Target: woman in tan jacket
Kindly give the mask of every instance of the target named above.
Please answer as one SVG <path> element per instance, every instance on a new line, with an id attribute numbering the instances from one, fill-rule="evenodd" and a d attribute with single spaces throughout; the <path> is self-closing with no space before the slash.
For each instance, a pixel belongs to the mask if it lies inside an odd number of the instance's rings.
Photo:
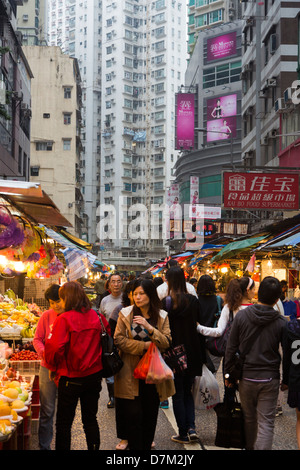
<path id="1" fill-rule="evenodd" d="M 114 337 L 116 345 L 119 349 L 124 365 L 121 370 L 115 377 L 116 422 L 127 422 L 128 444 L 130 450 L 150 450 L 155 432 L 159 407 L 159 403 L 175 393 L 174 380 L 168 380 L 160 384 L 146 384 L 144 380 L 134 379 L 134 369 L 153 341 L 161 351 L 168 349 L 171 339 L 169 323 L 167 312 L 161 309 L 155 286 L 151 280 L 145 279 L 137 279 L 133 288 L 133 297 L 134 305 L 122 309 L 119 315 Z"/>

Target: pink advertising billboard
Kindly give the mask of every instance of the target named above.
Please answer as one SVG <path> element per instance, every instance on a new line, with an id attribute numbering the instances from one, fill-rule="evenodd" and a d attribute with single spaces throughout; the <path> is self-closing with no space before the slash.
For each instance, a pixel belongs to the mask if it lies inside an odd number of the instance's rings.
<path id="1" fill-rule="evenodd" d="M 237 94 L 232 94 L 208 99 L 207 102 L 207 142 L 230 139 L 231 137 L 236 137 L 237 121 L 236 122 L 237 108 Z"/>
<path id="2" fill-rule="evenodd" d="M 229 57 L 235 55 L 237 51 L 236 42 L 236 30 L 235 32 L 231 32 L 223 35 L 207 39 L 207 63 L 215 60 L 221 60 Z"/>
<path id="3" fill-rule="evenodd" d="M 176 96 L 176 115 L 177 121 L 176 144 L 176 149 L 189 149 L 194 147 L 194 112 L 195 114 L 194 105 L 194 94 L 188 93 L 178 93 Z"/>

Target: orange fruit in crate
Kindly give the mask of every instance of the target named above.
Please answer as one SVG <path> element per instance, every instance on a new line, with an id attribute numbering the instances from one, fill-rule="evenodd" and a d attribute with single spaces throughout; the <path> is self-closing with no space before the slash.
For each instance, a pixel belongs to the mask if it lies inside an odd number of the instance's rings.
<path id="1" fill-rule="evenodd" d="M 21 385 L 19 381 L 14 380 L 10 382 L 9 381 L 8 387 L 11 388 L 18 388 L 16 387 L 20 388 Z"/>
<path id="2" fill-rule="evenodd" d="M 12 399 L 16 399 L 17 398 L 19 394 L 18 390 L 17 390 L 14 388 L 8 388 L 4 391 L 3 395 L 7 397 Z"/>
<path id="3" fill-rule="evenodd" d="M 12 402 L 11 407 L 13 409 L 20 409 L 24 408 L 24 402 L 21 400 L 17 399 Z"/>
<path id="4" fill-rule="evenodd" d="M 11 415 L 11 409 L 9 405 L 7 404 L 3 404 L 5 405 L 0 405 L 0 416 L 7 416 Z"/>

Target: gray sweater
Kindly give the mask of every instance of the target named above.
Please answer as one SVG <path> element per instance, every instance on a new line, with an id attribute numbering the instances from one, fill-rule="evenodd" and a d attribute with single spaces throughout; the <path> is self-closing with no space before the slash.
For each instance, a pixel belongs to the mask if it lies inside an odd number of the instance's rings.
<path id="1" fill-rule="evenodd" d="M 243 369 L 243 378 L 258 379 L 280 378 L 280 368 L 281 356 L 279 350 L 279 346 L 282 342 L 284 329 L 287 321 L 275 310 L 271 307 L 259 304 L 254 304 L 238 312 L 234 319 L 227 344 L 225 356 L 225 375 L 234 361 L 234 357 L 237 352 L 243 353 L 248 339 L 254 329 L 263 327 L 258 334 L 252 341 L 251 349 L 245 358 Z"/>

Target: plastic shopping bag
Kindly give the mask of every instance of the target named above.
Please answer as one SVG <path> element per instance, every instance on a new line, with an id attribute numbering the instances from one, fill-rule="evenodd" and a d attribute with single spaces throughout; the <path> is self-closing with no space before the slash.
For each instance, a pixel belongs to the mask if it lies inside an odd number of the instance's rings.
<path id="1" fill-rule="evenodd" d="M 193 393 L 195 409 L 199 410 L 208 409 L 213 407 L 220 402 L 220 398 L 219 389 L 218 383 L 215 377 L 205 364 L 204 364 L 202 368 L 202 376 L 196 376 L 193 387 Z"/>
<path id="2" fill-rule="evenodd" d="M 159 350 L 155 344 L 151 343 L 149 350 L 151 347 L 151 355 L 148 373 L 146 377 L 146 384 L 156 384 L 161 383 L 167 380 L 174 378 L 174 374 L 170 368 L 166 363 L 163 358 Z"/>
<path id="3" fill-rule="evenodd" d="M 147 376 L 149 368 L 151 356 L 152 348 L 153 343 L 152 342 L 147 351 L 143 356 L 136 367 L 134 371 L 134 378 L 138 379 L 142 379 L 145 380 Z"/>

